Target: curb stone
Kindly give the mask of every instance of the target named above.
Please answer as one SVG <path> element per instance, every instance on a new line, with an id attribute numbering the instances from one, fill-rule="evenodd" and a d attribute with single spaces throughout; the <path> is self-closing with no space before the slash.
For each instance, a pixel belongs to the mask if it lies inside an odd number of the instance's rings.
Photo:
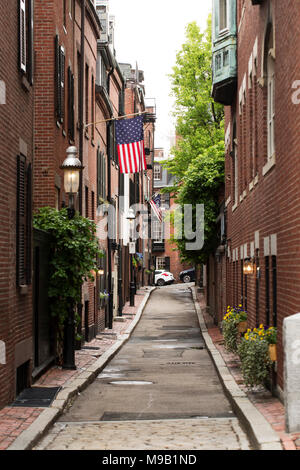
<path id="1" fill-rule="evenodd" d="M 151 287 L 147 292 L 139 307 L 134 319 L 124 333 L 118 335 L 117 340 L 108 350 L 103 353 L 99 359 L 98 359 L 81 374 L 72 380 L 59 392 L 49 408 L 46 408 L 40 415 L 26 430 L 21 433 L 6 450 L 31 450 L 34 446 L 43 436 L 51 426 L 63 412 L 66 407 L 70 404 L 74 397 L 88 386 L 106 366 L 110 360 L 114 357 L 121 348 L 129 339 L 140 319 L 151 294 L 157 287 Z"/>
<path id="2" fill-rule="evenodd" d="M 244 391 L 240 389 L 226 365 L 220 353 L 214 344 L 209 334 L 202 314 L 201 309 L 196 297 L 195 287 L 191 287 L 192 296 L 197 314 L 199 323 L 206 347 L 213 362 L 222 385 L 226 396 L 230 402 L 234 411 L 240 420 L 249 438 L 251 443 L 255 450 L 283 450 L 279 438 L 268 422 L 264 417 L 257 409 L 249 399 Z"/>

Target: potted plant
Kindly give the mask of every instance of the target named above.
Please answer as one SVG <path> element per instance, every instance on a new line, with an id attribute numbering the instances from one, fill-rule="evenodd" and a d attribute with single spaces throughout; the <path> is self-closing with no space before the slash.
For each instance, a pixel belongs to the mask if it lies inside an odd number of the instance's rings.
<path id="1" fill-rule="evenodd" d="M 263 385 L 269 373 L 272 362 L 269 355 L 269 344 L 267 338 L 267 331 L 262 324 L 259 328 L 248 329 L 238 346 L 238 354 L 240 358 L 243 377 L 245 385 L 249 388 L 260 385 Z"/>
<path id="2" fill-rule="evenodd" d="M 236 320 L 238 323 L 238 331 L 239 333 L 243 333 L 247 331 L 247 325 L 248 327 L 247 318 L 247 312 L 239 308 L 236 314 Z"/>
<path id="3" fill-rule="evenodd" d="M 246 331 L 247 327 L 247 313 L 243 309 L 241 304 L 239 307 L 227 307 L 227 312 L 223 319 L 222 326 L 222 330 L 224 338 L 226 348 L 231 352 L 236 353 L 238 346 L 238 333 Z"/>
<path id="4" fill-rule="evenodd" d="M 271 327 L 266 330 L 266 339 L 269 345 L 269 355 L 272 362 L 276 362 L 277 360 L 277 328 L 275 327 Z"/>
<path id="5" fill-rule="evenodd" d="M 109 296 L 109 293 L 106 292 L 106 289 L 104 292 L 100 292 L 99 295 L 99 297 L 101 301 L 105 301 L 108 300 Z"/>

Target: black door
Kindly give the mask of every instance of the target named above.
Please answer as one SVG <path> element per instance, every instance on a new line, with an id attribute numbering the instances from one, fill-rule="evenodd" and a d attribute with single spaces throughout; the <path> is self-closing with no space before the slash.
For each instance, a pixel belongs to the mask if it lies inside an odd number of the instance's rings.
<path id="1" fill-rule="evenodd" d="M 34 363 L 33 378 L 46 367 L 54 359 L 53 322 L 49 311 L 48 292 L 49 266 L 50 252 L 50 239 L 48 234 L 39 230 L 34 230 L 34 258 L 33 256 L 34 268 L 33 288 L 34 316 L 33 322 L 34 330 Z"/>

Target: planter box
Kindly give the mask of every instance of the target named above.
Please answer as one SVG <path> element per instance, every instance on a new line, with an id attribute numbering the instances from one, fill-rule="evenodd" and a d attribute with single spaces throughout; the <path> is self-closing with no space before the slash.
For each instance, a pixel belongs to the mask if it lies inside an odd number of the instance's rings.
<path id="1" fill-rule="evenodd" d="M 238 328 L 238 332 L 241 333 L 243 333 L 247 331 L 247 327 L 248 325 L 247 321 L 242 321 L 244 322 L 240 322 L 237 327 Z"/>
<path id="2" fill-rule="evenodd" d="M 269 347 L 269 353 L 270 359 L 274 362 L 278 361 L 277 360 L 277 345 L 275 344 L 270 344 Z"/>

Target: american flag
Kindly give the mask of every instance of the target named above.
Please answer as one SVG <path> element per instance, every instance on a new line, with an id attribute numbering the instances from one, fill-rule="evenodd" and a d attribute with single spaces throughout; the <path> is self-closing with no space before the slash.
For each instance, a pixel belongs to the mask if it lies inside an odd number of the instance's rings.
<path id="1" fill-rule="evenodd" d="M 147 169 L 147 165 L 145 156 L 144 143 L 143 116 L 138 116 L 132 119 L 120 120 L 116 121 L 116 139 L 119 159 L 120 173 L 137 173 Z"/>
<path id="2" fill-rule="evenodd" d="M 150 200 L 150 204 L 153 211 L 156 216 L 161 223 L 163 221 L 163 217 L 161 207 L 161 198 L 160 194 L 157 194 L 153 196 L 152 200 Z"/>

